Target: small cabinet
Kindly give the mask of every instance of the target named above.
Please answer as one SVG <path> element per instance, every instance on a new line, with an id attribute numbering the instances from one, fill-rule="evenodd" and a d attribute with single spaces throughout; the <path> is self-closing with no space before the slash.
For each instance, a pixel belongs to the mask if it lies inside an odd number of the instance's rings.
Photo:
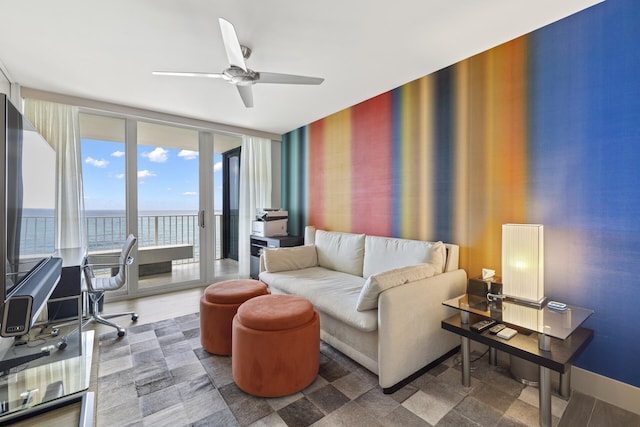
<path id="1" fill-rule="evenodd" d="M 260 257 L 263 248 L 268 248 L 291 247 L 303 245 L 303 238 L 300 236 L 282 236 L 266 237 L 251 235 L 250 238 L 250 249 L 251 253 L 250 266 L 250 277 L 257 280 L 260 272 Z"/>

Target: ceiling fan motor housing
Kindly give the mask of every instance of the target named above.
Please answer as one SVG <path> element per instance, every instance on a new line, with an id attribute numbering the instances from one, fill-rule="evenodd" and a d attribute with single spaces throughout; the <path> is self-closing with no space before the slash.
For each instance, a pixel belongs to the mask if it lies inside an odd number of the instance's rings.
<path id="1" fill-rule="evenodd" d="M 223 75 L 226 80 L 233 84 L 238 85 L 250 85 L 255 83 L 259 78 L 260 74 L 250 69 L 244 70 L 236 66 L 232 66 L 223 71 Z"/>

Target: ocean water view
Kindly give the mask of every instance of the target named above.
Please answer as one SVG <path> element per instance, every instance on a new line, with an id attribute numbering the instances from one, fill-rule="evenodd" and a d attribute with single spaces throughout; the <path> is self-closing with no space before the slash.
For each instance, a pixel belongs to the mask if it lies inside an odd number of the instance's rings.
<path id="1" fill-rule="evenodd" d="M 160 211 L 140 211 L 138 217 L 138 247 L 159 246 L 181 244 L 189 244 L 194 246 L 194 258 L 199 259 L 199 237 L 197 212 L 185 210 L 164 210 Z M 120 249 L 126 237 L 126 219 L 124 210 L 87 210 L 85 214 L 85 230 L 88 249 L 91 252 Z M 22 254 L 49 254 L 55 250 L 55 240 L 56 228 L 53 210 L 43 209 L 25 209 L 22 216 L 21 249 Z"/>

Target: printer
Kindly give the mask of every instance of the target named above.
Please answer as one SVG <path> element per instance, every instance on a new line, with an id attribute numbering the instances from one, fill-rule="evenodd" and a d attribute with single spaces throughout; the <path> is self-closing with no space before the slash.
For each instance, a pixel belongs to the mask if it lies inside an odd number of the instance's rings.
<path id="1" fill-rule="evenodd" d="M 287 236 L 288 211 L 282 210 L 278 208 L 258 208 L 256 211 L 256 217 L 254 221 L 252 221 L 252 234 L 257 236 L 264 237 Z"/>

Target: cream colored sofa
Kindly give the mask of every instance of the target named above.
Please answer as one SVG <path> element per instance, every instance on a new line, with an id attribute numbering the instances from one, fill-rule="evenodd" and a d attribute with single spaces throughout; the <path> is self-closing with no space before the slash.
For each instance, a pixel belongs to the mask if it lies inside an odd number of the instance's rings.
<path id="1" fill-rule="evenodd" d="M 321 316 L 321 339 L 378 375 L 380 386 L 387 392 L 392 392 L 424 368 L 456 348 L 460 343 L 458 337 L 441 329 L 440 321 L 451 314 L 451 309 L 444 307 L 442 301 L 464 293 L 467 278 L 465 271 L 458 268 L 459 249 L 457 245 L 317 230 L 307 226 L 304 247 L 266 249 L 261 258 L 260 280 L 267 284 L 272 292 L 300 295 L 310 300 Z"/>

